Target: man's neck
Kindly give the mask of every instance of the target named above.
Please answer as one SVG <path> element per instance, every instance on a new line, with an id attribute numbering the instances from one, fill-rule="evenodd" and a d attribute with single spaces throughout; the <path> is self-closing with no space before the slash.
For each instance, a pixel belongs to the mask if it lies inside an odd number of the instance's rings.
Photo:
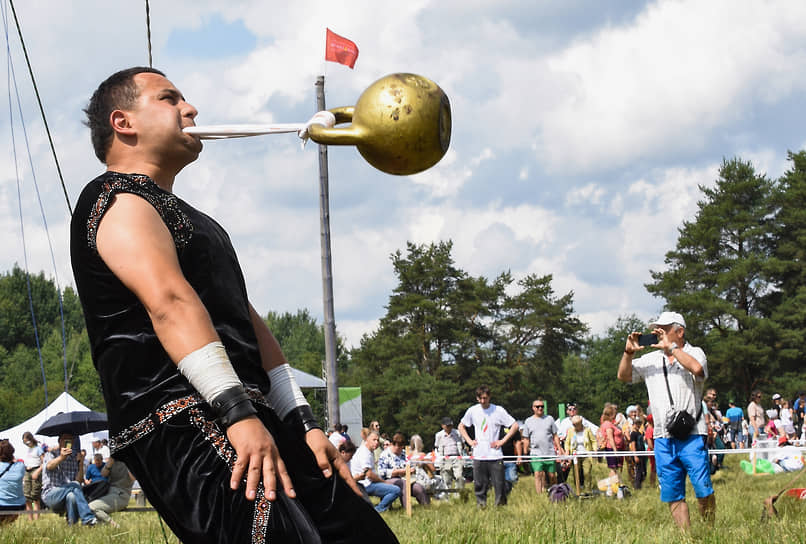
<path id="1" fill-rule="evenodd" d="M 172 192 L 175 177 L 178 172 L 172 169 L 168 169 L 152 163 L 140 161 L 132 161 L 121 160 L 117 161 L 110 161 L 106 164 L 109 171 L 127 174 L 140 174 L 148 176 L 151 179 L 162 189 L 168 192 Z"/>

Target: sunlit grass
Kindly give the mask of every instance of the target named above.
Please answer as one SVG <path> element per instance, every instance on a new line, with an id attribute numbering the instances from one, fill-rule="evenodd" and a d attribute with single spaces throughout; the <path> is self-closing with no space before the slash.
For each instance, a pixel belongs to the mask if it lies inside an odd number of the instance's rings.
<path id="1" fill-rule="evenodd" d="M 700 519 L 693 493 L 689 486 L 689 506 L 692 513 L 692 529 L 685 535 L 674 527 L 667 507 L 659 501 L 657 488 L 640 489 L 622 501 L 603 497 L 585 500 L 572 499 L 560 504 L 551 504 L 545 496 L 536 496 L 531 476 L 521 478 L 514 488 L 507 506 L 498 508 L 492 507 L 492 495 L 488 509 L 478 510 L 471 492 L 465 501 L 458 499 L 448 502 L 434 501 L 430 507 L 414 506 L 411 518 L 398 506 L 383 515 L 403 543 L 473 543 L 518 544 L 530 542 L 551 543 L 684 543 L 697 542 L 727 544 L 746 542 L 806 543 L 806 503 L 784 495 L 776 502 L 779 518 L 761 522 L 764 498 L 778 492 L 794 477 L 791 473 L 769 476 L 749 476 L 739 469 L 740 456 L 727 456 L 725 469 L 713 479 L 717 497 L 717 519 L 712 528 Z M 122 527 L 103 526 L 95 528 L 67 527 L 63 519 L 49 513 L 34 523 L 22 518 L 0 530 L 0 543 L 36 544 L 41 543 L 159 543 L 165 542 L 158 518 L 154 512 L 123 512 L 113 515 Z M 606 476 L 606 467 L 596 464 L 594 478 Z M 169 543 L 176 543 L 177 539 L 166 529 Z M 806 487 L 805 475 L 798 487 Z"/>

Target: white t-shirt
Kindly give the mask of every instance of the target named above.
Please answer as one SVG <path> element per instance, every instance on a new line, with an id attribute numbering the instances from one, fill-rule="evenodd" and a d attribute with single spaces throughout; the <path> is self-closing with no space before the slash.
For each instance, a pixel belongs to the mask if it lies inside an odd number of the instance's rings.
<path id="1" fill-rule="evenodd" d="M 92 450 L 91 455 L 87 456 L 91 464 L 95 454 L 100 453 L 105 462 L 111 455 L 109 447 L 105 445 L 101 445 L 101 447 L 96 450 L 93 446 Z"/>
<path id="2" fill-rule="evenodd" d="M 41 466 L 42 462 L 41 457 L 43 455 L 44 451 L 40 444 L 35 445 L 37 446 L 30 447 L 26 447 L 27 451 L 24 457 L 24 463 L 26 469 L 30 469 L 35 468 Z"/>
<path id="3" fill-rule="evenodd" d="M 492 404 L 485 410 L 477 403 L 468 409 L 460 422 L 466 427 L 473 426 L 477 444 L 473 449 L 473 455 L 475 460 L 495 460 L 503 458 L 503 454 L 500 448 L 496 449 L 491 447 L 492 442 L 497 441 L 501 427 L 510 427 L 516 420 L 502 407 Z"/>
<path id="4" fill-rule="evenodd" d="M 372 451 L 367 448 L 365 444 L 362 444 L 357 450 L 351 461 L 350 466 L 351 473 L 354 475 L 362 473 L 367 469 L 375 471 L 375 458 Z M 365 478 L 357 482 L 366 487 L 372 482 L 369 478 Z"/>
<path id="5" fill-rule="evenodd" d="M 346 439 L 344 436 L 337 432 L 333 432 L 328 438 L 331 443 L 332 443 L 337 450 L 338 448 L 342 443 L 346 441 Z"/>
<path id="6" fill-rule="evenodd" d="M 702 349 L 687 343 L 682 349 L 697 360 L 703 366 L 704 377 L 695 376 L 676 361 L 671 366 L 667 365 L 669 386 L 674 404 L 674 410 L 687 410 L 693 418 L 700 412 L 700 416 L 692 434 L 707 435 L 706 423 L 701 408 L 704 382 L 708 375 L 706 356 Z M 672 410 L 664 376 L 663 367 L 667 358 L 662 350 L 657 350 L 632 361 L 632 383 L 645 382 L 654 419 L 654 438 L 669 438 L 666 428 L 666 419 Z"/>

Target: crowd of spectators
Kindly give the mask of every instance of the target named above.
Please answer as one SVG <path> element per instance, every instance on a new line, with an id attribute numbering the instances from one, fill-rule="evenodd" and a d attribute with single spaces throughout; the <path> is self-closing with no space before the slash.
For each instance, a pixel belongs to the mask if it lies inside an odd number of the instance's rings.
<path id="1" fill-rule="evenodd" d="M 569 482 L 580 494 L 602 493 L 608 496 L 621 497 L 627 488 L 640 489 L 645 485 L 657 486 L 657 471 L 654 456 L 644 454 L 654 449 L 654 421 L 650 406 L 631 404 L 622 412 L 616 403 L 606 403 L 595 424 L 580 413 L 574 401 L 564 404 L 560 409 L 565 415 L 556 419 L 547 413 L 548 401 L 539 396 L 531 404 L 533 415 L 524 421 L 511 421 L 500 411 L 490 412 L 489 390 L 480 392 L 478 405 L 474 405 L 484 419 L 484 402 L 489 413 L 499 414 L 499 419 L 489 418 L 484 424 L 499 422 L 488 443 L 500 441 L 502 476 L 496 473 L 495 463 L 483 465 L 489 452 L 472 456 L 481 460 L 474 463 L 469 459 L 480 443 L 474 437 L 473 409 L 463 425 L 467 438 L 455 427 L 451 417 L 444 417 L 434 437 L 432 453 L 423 453 L 422 440 L 417 434 L 409 439 L 401 432 L 381 433 L 377 420 L 362 430 L 360 446 L 371 452 L 375 464 L 370 468 L 368 454 L 362 455 L 363 461 L 352 465 L 355 478 L 370 495 L 386 498 L 379 510 L 383 511 L 398 501 L 405 508 L 406 446 L 410 446 L 410 493 L 420 505 L 428 505 L 433 498 L 448 500 L 457 496 L 467 484 L 473 483 L 479 505 L 486 504 L 486 494 L 492 488 L 503 503 L 519 475 L 533 475 L 536 493 L 544 493 L 554 484 Z M 762 392 L 754 391 L 745 410 L 732 397 L 722 404 L 714 387 L 706 390 L 702 401 L 702 416 L 707 424 L 706 446 L 711 450 L 748 448 L 763 440 L 780 447 L 792 444 L 806 444 L 806 392 L 801 392 L 790 402 L 775 393 L 766 404 Z M 329 429 L 332 439 L 348 463 L 359 447 L 342 436 L 343 430 Z M 610 475 L 603 481 L 595 481 L 592 475 L 594 463 L 606 463 Z M 713 454 L 709 460 L 711 475 L 721 468 L 724 454 Z M 616 452 L 601 459 L 583 455 L 589 452 Z M 479 474 L 487 484 L 476 484 Z M 372 435 L 373 441 L 366 447 L 366 437 Z M 503 440 L 515 426 L 510 440 Z"/>
<path id="2" fill-rule="evenodd" d="M 65 516 L 67 523 L 71 525 L 80 523 L 89 527 L 101 522 L 119 525 L 109 514 L 125 509 L 129 504 L 135 479 L 123 462 L 115 460 L 111 455 L 106 438 L 99 435 L 93 436 L 91 451 L 81 448 L 78 437 L 69 433 L 62 433 L 53 446 L 38 442 L 31 432 L 24 432 L 22 438 L 27 451 L 17 453 L 9 441 L 0 439 L 0 511 L 27 510 L 29 520 L 38 520 L 40 511 L 45 508 Z M 0 515 L 0 526 L 16 519 L 19 515 Z"/>

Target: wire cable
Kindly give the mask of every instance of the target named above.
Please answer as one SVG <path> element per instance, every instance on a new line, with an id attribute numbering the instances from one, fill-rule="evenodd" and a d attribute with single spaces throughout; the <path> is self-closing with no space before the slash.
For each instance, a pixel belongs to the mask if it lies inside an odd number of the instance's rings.
<path id="1" fill-rule="evenodd" d="M 59 304 L 61 326 L 62 344 L 63 364 L 65 376 L 64 389 L 66 394 L 68 391 L 69 380 L 67 370 L 66 343 L 66 334 L 63 303 L 63 298 L 59 280 L 52 240 L 50 235 L 46 216 L 37 180 L 28 137 L 15 74 L 13 63 L 10 63 L 10 71 L 14 86 L 18 108 L 20 122 L 25 142 L 27 155 L 33 183 L 48 244 L 54 275 L 54 281 L 56 285 Z"/>
<path id="2" fill-rule="evenodd" d="M 146 17 L 147 35 L 147 43 L 148 55 L 149 67 L 153 68 L 152 61 L 152 48 L 151 37 L 150 14 L 150 9 L 149 0 L 145 0 Z"/>
<path id="3" fill-rule="evenodd" d="M 49 405 L 48 400 L 47 385 L 36 318 L 33 303 L 26 244 L 22 205 L 21 186 L 14 128 L 11 86 L 12 82 L 13 65 L 11 61 L 10 44 L 8 33 L 8 18 L 4 3 L 0 6 L 4 25 L 4 32 L 6 40 L 7 66 L 8 106 L 13 158 L 14 160 L 21 236 L 23 247 L 23 256 L 25 268 L 25 274 L 28 298 L 38 356 L 43 379 L 43 384 L 45 399 L 45 407 Z"/>
<path id="4" fill-rule="evenodd" d="M 37 100 L 43 122 L 57 171 L 70 215 L 72 215 L 72 209 L 68 194 L 58 159 L 53 141 L 44 110 L 40 95 L 23 37 L 20 24 L 15 11 L 13 0 L 9 0 L 9 2 L 15 22 L 20 41 Z M 8 35 L 6 37 L 8 43 Z"/>

